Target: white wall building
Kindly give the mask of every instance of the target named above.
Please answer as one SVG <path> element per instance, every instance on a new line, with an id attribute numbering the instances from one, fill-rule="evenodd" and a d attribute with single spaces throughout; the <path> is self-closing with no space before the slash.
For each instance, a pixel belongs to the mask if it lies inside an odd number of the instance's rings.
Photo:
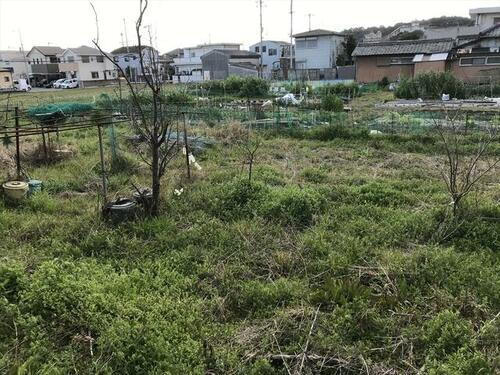
<path id="1" fill-rule="evenodd" d="M 2 50 L 0 53 L 0 68 L 13 68 L 13 80 L 27 79 L 31 71 L 30 66 L 27 62 L 26 51 L 6 50 Z"/>
<path id="2" fill-rule="evenodd" d="M 284 41 L 264 40 L 262 42 L 262 46 L 260 42 L 254 44 L 250 46 L 249 51 L 262 55 L 263 75 L 266 78 L 272 78 L 272 72 L 280 69 L 280 59 L 283 57 L 289 57 L 290 43 Z"/>
<path id="3" fill-rule="evenodd" d="M 107 59 L 98 49 L 86 46 L 81 46 L 76 48 L 69 48 L 64 51 L 61 56 L 61 62 L 59 65 L 59 71 L 65 73 L 67 78 L 77 78 L 80 82 L 80 87 L 101 85 L 107 83 L 107 81 L 113 81 L 117 79 L 118 75 L 115 67 L 112 62 Z"/>
<path id="4" fill-rule="evenodd" d="M 185 82 L 197 82 L 203 80 L 201 55 L 202 56 L 211 51 L 216 49 L 223 50 L 240 50 L 240 43 L 214 43 L 212 44 L 207 44 L 184 48 L 179 52 L 179 56 L 173 59 L 174 63 L 172 64 L 175 69 L 175 74 L 172 78 L 174 83 Z"/>
<path id="5" fill-rule="evenodd" d="M 295 41 L 295 54 L 296 69 L 330 69 L 336 67 L 336 58 L 343 51 L 342 43 L 346 37 L 342 34 L 327 30 L 318 29 L 294 35 Z"/>
<path id="6" fill-rule="evenodd" d="M 471 18 L 475 21 L 475 24 L 483 29 L 483 28 L 492 26 L 496 24 L 500 24 L 500 7 L 488 7 L 486 8 L 482 8 L 470 9 L 469 13 Z"/>

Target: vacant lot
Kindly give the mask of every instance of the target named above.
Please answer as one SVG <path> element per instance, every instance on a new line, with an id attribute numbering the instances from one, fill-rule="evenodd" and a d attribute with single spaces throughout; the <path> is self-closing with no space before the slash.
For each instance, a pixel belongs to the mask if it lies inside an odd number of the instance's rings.
<path id="1" fill-rule="evenodd" d="M 262 132 L 251 184 L 239 142 L 245 135 L 240 123 L 223 123 L 211 127 L 201 124 L 190 127 L 190 133 L 212 139 L 213 145 L 195 156 L 201 167 L 188 182 L 181 151 L 164 178 L 162 213 L 158 218 L 111 224 L 100 219 L 98 142 L 95 129 L 62 133 L 58 142 L 74 152 L 69 159 L 48 165 L 33 163 L 31 158 L 39 140 L 23 139 L 23 165 L 30 177 L 43 180 L 45 190 L 15 207 L 0 200 L 0 373 L 40 374 L 361 374 L 492 374 L 500 371 L 498 339 L 500 332 L 500 170 L 493 170 L 465 203 L 459 219 L 449 215 L 449 198 L 437 167 L 442 161 L 442 147 L 438 136 L 368 136 L 351 130 L 341 131 L 328 125 L 303 132 Z M 125 125 L 118 126 L 119 166 L 108 164 L 110 197 L 130 196 L 134 187 L 148 185 L 148 171 L 125 138 L 132 133 Z M 16 95 L 15 99 L 27 106 L 40 101 L 92 101 L 99 89 Z M 353 113 L 362 120 L 376 100 L 390 97 L 389 93 L 375 93 L 356 99 Z M 9 158 L 14 149 L 0 145 L 3 181 L 12 164 Z M 487 157 L 491 159 L 500 156 L 500 145 L 494 144 Z M 468 146 L 473 148 L 477 139 L 471 134 Z M 105 155 L 110 161 L 110 151 L 106 142 Z"/>

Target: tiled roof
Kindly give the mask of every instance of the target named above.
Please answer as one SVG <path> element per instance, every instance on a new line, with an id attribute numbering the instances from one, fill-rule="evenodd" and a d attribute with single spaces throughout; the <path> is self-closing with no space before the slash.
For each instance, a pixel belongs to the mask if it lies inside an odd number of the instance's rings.
<path id="1" fill-rule="evenodd" d="M 258 54 L 250 51 L 244 50 L 230 50 L 216 49 L 209 52 L 207 54 L 214 52 L 218 52 L 222 53 L 226 55 L 230 58 L 258 58 L 261 56 Z"/>
<path id="2" fill-rule="evenodd" d="M 35 48 L 41 53 L 46 56 L 51 55 L 57 55 L 62 53 L 63 51 L 63 49 L 59 47 L 55 46 L 35 46 L 32 48 Z"/>
<path id="3" fill-rule="evenodd" d="M 111 54 L 115 55 L 119 54 L 123 54 L 132 53 L 138 54 L 139 50 L 139 47 L 137 46 L 131 46 L 127 47 L 120 47 L 112 51 Z M 152 47 L 146 45 L 142 45 L 141 48 L 142 50 L 147 49 L 151 49 Z"/>
<path id="4" fill-rule="evenodd" d="M 67 48 L 70 50 L 74 52 L 75 54 L 80 55 L 102 55 L 102 54 L 98 49 L 87 46 L 79 46 L 81 47 L 73 48 Z"/>
<path id="5" fill-rule="evenodd" d="M 425 40 L 403 41 L 389 41 L 366 43 L 368 42 L 359 43 L 353 52 L 352 56 L 366 56 L 389 55 L 420 54 L 430 54 L 450 51 L 454 45 L 453 39 L 437 39 L 433 40 Z"/>
<path id="6" fill-rule="evenodd" d="M 337 32 L 323 29 L 314 29 L 316 30 L 311 30 L 306 32 L 300 33 L 293 35 L 294 39 L 295 38 L 314 37 L 321 36 L 338 35 L 336 36 L 344 36 L 346 35 Z"/>
<path id="7" fill-rule="evenodd" d="M 500 24 L 496 24 L 487 29 L 482 31 L 480 34 L 481 37 L 500 37 Z"/>

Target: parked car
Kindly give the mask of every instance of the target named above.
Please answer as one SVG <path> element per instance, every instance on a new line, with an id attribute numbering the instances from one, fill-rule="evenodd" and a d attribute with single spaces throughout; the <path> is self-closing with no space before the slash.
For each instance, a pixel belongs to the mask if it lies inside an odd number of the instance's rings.
<path id="1" fill-rule="evenodd" d="M 31 90 L 32 89 L 31 85 L 29 85 L 25 79 L 20 79 L 13 82 L 14 84 L 14 89 L 18 91 L 24 91 L 26 92 Z"/>
<path id="2" fill-rule="evenodd" d="M 59 79 L 55 81 L 53 85 L 54 88 L 62 88 L 60 87 L 62 83 L 66 81 L 66 79 Z"/>
<path id="3" fill-rule="evenodd" d="M 52 88 L 55 86 L 53 86 L 56 81 L 57 80 L 52 80 L 54 81 L 51 81 L 43 85 L 44 88 Z"/>
<path id="4" fill-rule="evenodd" d="M 74 88 L 78 88 L 79 86 L 79 84 L 78 79 L 74 78 L 73 79 L 69 79 L 65 81 L 61 84 L 61 88 L 66 89 Z"/>

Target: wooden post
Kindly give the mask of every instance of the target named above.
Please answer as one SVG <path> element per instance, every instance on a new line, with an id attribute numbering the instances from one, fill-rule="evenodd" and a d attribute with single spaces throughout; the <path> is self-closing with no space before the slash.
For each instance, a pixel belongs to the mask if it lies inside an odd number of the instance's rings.
<path id="1" fill-rule="evenodd" d="M 184 142 L 186 153 L 186 160 L 187 172 L 187 176 L 190 181 L 191 178 L 190 168 L 189 155 L 189 149 L 187 135 L 186 118 L 186 114 L 187 113 L 183 112 L 183 118 L 184 138 Z"/>
<path id="2" fill-rule="evenodd" d="M 101 126 L 102 125 L 98 124 L 98 135 L 99 143 L 100 159 L 102 178 L 103 191 L 103 195 L 104 205 L 108 204 L 107 203 L 107 186 L 105 170 L 104 158 L 103 149 L 102 135 Z"/>
<path id="3" fill-rule="evenodd" d="M 21 180 L 21 172 L 20 151 L 20 147 L 19 126 L 19 117 L 18 106 L 16 106 L 15 109 L 15 119 L 16 139 L 16 162 L 17 180 Z"/>

